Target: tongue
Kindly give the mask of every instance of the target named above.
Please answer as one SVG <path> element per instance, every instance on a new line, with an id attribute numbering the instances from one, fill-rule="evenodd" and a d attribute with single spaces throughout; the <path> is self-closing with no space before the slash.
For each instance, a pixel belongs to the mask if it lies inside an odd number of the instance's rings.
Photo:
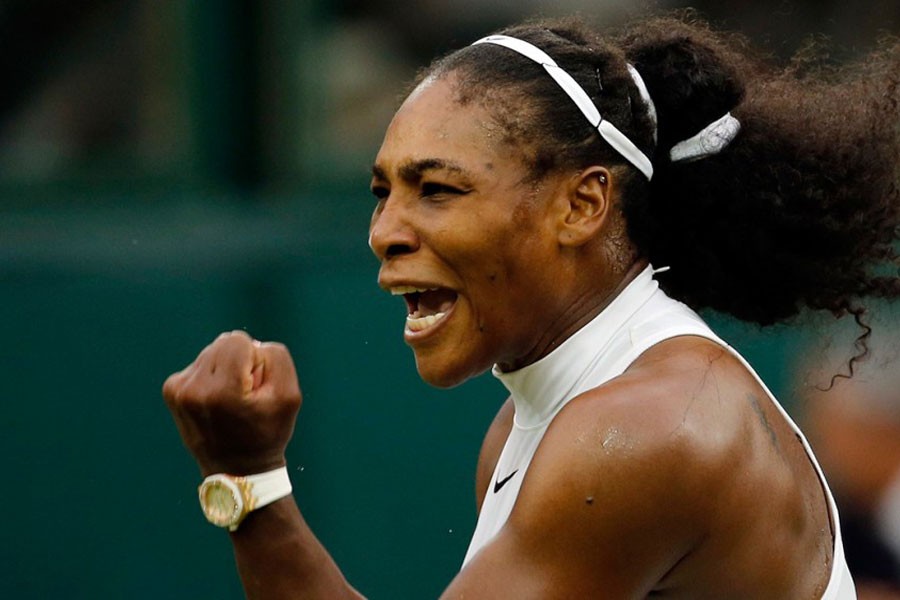
<path id="1" fill-rule="evenodd" d="M 417 312 L 420 317 L 428 316 L 449 310 L 456 301 L 457 294 L 451 290 L 443 289 L 422 292 L 419 296 L 418 301 Z"/>

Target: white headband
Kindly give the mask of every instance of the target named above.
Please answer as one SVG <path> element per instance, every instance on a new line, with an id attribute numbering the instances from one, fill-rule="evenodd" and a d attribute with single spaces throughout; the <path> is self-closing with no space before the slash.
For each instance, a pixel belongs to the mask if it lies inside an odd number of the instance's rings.
<path id="1" fill-rule="evenodd" d="M 515 51 L 541 65 L 578 107 L 591 125 L 595 127 L 606 142 L 650 180 L 653 174 L 653 167 L 649 158 L 626 136 L 608 121 L 604 120 L 584 89 L 546 53 L 529 42 L 505 35 L 491 35 L 478 40 L 471 45 L 487 43 L 503 46 Z M 740 129 L 740 122 L 728 112 L 692 137 L 675 145 L 670 152 L 670 159 L 674 162 L 699 159 L 720 152 L 734 139 Z M 653 138 L 656 143 L 657 116 L 654 104 L 643 80 L 633 65 L 627 64 L 628 70 L 648 110 L 648 114 L 653 124 Z"/>
<path id="2" fill-rule="evenodd" d="M 582 87 L 546 53 L 528 42 L 508 36 L 500 35 L 491 35 L 476 41 L 472 45 L 488 43 L 504 46 L 521 54 L 541 65 L 575 103 L 593 127 L 595 127 L 606 142 L 646 176 L 649 181 L 652 177 L 653 169 L 650 159 L 626 136 L 608 121 L 603 119 L 595 105 Z M 638 89 L 647 92 L 642 82 Z"/>

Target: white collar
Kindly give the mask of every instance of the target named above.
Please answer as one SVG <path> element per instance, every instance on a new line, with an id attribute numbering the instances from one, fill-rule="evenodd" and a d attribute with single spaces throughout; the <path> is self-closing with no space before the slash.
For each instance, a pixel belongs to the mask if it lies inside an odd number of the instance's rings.
<path id="1" fill-rule="evenodd" d="M 644 305 L 658 288 L 658 283 L 653 277 L 653 267 L 648 265 L 597 316 L 567 339 L 549 354 L 533 363 L 515 371 L 503 372 L 496 364 L 491 372 L 510 391 L 515 407 L 515 425 L 520 428 L 530 428 L 544 425 L 565 402 L 581 376 L 596 359 L 604 353 L 616 334 L 639 308 Z"/>

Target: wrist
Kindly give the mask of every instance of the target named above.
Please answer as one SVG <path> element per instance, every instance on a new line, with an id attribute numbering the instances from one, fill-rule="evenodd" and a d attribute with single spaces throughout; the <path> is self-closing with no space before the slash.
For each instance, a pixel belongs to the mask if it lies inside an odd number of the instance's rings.
<path id="1" fill-rule="evenodd" d="M 254 457 L 240 456 L 233 456 L 216 459 L 194 454 L 201 474 L 205 478 L 217 474 L 228 474 L 235 477 L 240 476 L 249 476 L 269 472 L 286 466 L 287 462 L 284 453 L 267 456 Z"/>

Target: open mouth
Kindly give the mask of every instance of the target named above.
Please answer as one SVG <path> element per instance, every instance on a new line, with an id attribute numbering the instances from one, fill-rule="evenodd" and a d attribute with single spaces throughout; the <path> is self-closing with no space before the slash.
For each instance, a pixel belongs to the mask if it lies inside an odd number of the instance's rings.
<path id="1" fill-rule="evenodd" d="M 430 288 L 426 289 L 409 286 L 401 286 L 390 289 L 393 295 L 402 295 L 406 301 L 408 313 L 406 319 L 406 331 L 413 333 L 419 333 L 432 328 L 444 319 L 455 304 L 458 294 L 452 290 L 444 288 Z"/>

